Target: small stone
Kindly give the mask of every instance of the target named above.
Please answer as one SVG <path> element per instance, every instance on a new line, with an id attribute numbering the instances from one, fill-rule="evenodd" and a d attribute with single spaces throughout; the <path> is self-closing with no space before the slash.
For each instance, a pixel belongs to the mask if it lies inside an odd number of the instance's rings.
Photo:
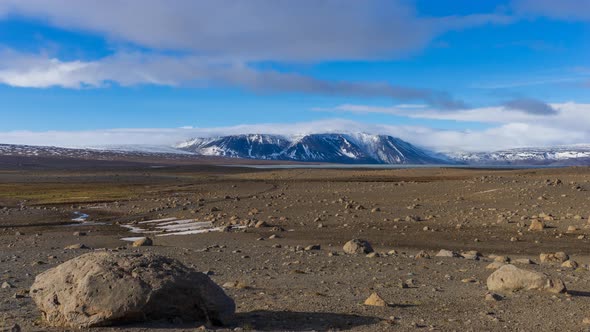
<path id="1" fill-rule="evenodd" d="M 153 242 L 151 238 L 147 237 L 143 237 L 143 238 L 137 240 L 132 243 L 132 246 L 135 247 L 148 246 L 152 246 L 153 244 Z"/>
<path id="2" fill-rule="evenodd" d="M 370 253 L 374 251 L 372 247 L 369 242 L 364 240 L 358 239 L 354 239 L 349 241 L 343 246 L 343 251 L 348 254 L 366 254 Z"/>
<path id="3" fill-rule="evenodd" d="M 571 260 L 567 260 L 561 264 L 561 267 L 567 268 L 571 268 L 575 269 L 580 265 L 575 261 Z"/>
<path id="4" fill-rule="evenodd" d="M 255 228 L 260 228 L 269 227 L 269 225 L 264 221 L 259 221 L 255 224 Z"/>
<path id="5" fill-rule="evenodd" d="M 495 262 L 505 263 L 509 263 L 511 261 L 509 257 L 505 256 L 496 256 L 494 259 Z"/>
<path id="6" fill-rule="evenodd" d="M 490 292 L 487 292 L 485 296 L 485 300 L 491 302 L 496 302 L 502 300 L 502 296 L 498 294 Z"/>
<path id="7" fill-rule="evenodd" d="M 377 293 L 373 293 L 365 300 L 364 305 L 371 306 L 376 306 L 383 307 L 388 306 L 387 302 L 379 295 Z"/>
<path id="8" fill-rule="evenodd" d="M 454 258 L 459 257 L 461 256 L 457 253 L 453 251 L 442 249 L 436 254 L 436 257 L 449 257 Z"/>
<path id="9" fill-rule="evenodd" d="M 566 253 L 562 252 L 557 252 L 555 253 L 544 253 L 540 254 L 540 259 L 541 263 L 562 263 L 568 260 L 570 258 L 569 257 Z"/>
<path id="10" fill-rule="evenodd" d="M 68 250 L 76 250 L 85 249 L 89 249 L 86 245 L 82 244 L 74 244 L 72 245 L 67 246 L 63 249 Z"/>
<path id="11" fill-rule="evenodd" d="M 431 257 L 426 251 L 422 250 L 423 251 L 418 252 L 415 256 L 416 259 L 430 259 Z"/>
<path id="12" fill-rule="evenodd" d="M 544 223 L 544 222 L 535 219 L 534 221 L 533 219 L 529 228 L 529 231 L 542 231 L 546 227 Z"/>

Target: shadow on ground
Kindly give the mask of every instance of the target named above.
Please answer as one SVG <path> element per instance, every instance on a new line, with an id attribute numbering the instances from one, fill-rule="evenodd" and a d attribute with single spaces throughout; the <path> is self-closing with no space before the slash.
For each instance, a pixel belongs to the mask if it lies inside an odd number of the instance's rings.
<path id="1" fill-rule="evenodd" d="M 331 313 L 311 312 L 271 311 L 251 311 L 253 312 L 239 313 L 236 315 L 237 325 L 245 328 L 249 328 L 261 331 L 280 331 L 285 330 L 312 331 L 344 330 L 366 325 L 372 325 L 380 322 L 381 318 L 346 314 Z"/>
<path id="2" fill-rule="evenodd" d="M 590 292 L 586 291 L 585 291 L 567 290 L 567 293 L 575 297 L 590 297 Z"/>

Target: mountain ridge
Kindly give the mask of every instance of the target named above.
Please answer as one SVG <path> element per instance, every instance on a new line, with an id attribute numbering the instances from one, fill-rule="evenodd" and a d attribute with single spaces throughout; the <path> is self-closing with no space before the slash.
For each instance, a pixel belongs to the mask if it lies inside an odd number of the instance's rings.
<path id="1" fill-rule="evenodd" d="M 443 164 L 456 163 L 431 151 L 417 147 L 407 142 L 395 137 L 387 135 L 374 135 L 363 133 L 323 133 L 321 134 L 313 134 L 290 136 L 263 134 L 246 134 L 223 136 L 207 138 L 192 138 L 175 146 L 180 149 L 202 155 L 251 159 L 278 160 L 356 164 Z"/>

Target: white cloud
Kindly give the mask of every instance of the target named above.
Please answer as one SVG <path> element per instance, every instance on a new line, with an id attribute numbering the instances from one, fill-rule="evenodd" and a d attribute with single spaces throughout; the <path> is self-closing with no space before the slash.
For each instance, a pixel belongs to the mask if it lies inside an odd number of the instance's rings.
<path id="1" fill-rule="evenodd" d="M 414 144 L 440 151 L 486 151 L 521 147 L 561 145 L 590 142 L 590 132 L 586 129 L 574 129 L 553 127 L 542 124 L 510 123 L 483 130 L 440 130 L 418 126 L 400 126 L 362 123 L 343 119 L 330 119 L 326 120 L 297 123 L 281 123 L 249 124 L 227 127 L 205 128 L 135 129 L 120 129 L 85 131 L 52 131 L 42 132 L 22 131 L 0 132 L 0 142 L 16 144 L 45 145 L 72 147 L 97 146 L 129 144 L 158 145 L 171 145 L 193 137 L 204 137 L 251 133 L 262 133 L 288 135 L 335 132 L 363 132 L 396 136 Z"/>
<path id="2" fill-rule="evenodd" d="M 420 101 L 444 109 L 466 108 L 465 102 L 456 99 L 444 92 L 427 89 L 399 86 L 383 82 L 355 82 L 322 80 L 293 73 L 254 69 L 242 62 L 227 59 L 196 56 L 168 56 L 133 53 L 121 53 L 90 62 L 73 61 L 65 62 L 42 55 L 24 54 L 9 50 L 5 50 L 0 53 L 0 82 L 10 86 L 41 88 L 57 86 L 67 88 L 100 87 L 113 82 L 125 86 L 145 84 L 176 86 L 213 86 L 218 85 L 236 87 L 262 93 L 304 93 L 334 96 L 386 97 L 406 101 Z"/>
<path id="3" fill-rule="evenodd" d="M 555 110 L 555 114 L 543 114 L 527 112 L 520 110 L 511 109 L 505 106 L 487 107 L 459 110 L 444 111 L 428 108 L 418 108 L 410 109 L 401 105 L 389 107 L 345 104 L 330 108 L 316 108 L 315 111 L 365 113 L 376 113 L 389 114 L 413 118 L 423 119 L 446 120 L 495 124 L 519 124 L 536 125 L 548 128 L 558 128 L 562 130 L 586 131 L 590 131 L 587 125 L 590 121 L 590 104 L 584 104 L 570 102 L 564 103 L 549 104 Z"/>
<path id="4" fill-rule="evenodd" d="M 512 18 L 500 14 L 488 13 L 461 16 L 431 17 L 419 15 L 410 1 L 401 0 L 342 1 L 338 0 L 299 0 L 295 1 L 251 0 L 247 1 L 235 0 L 137 0 L 122 1 L 115 0 L 2 0 L 0 4 L 0 16 L 18 15 L 43 20 L 54 26 L 69 29 L 81 30 L 108 36 L 112 40 L 132 43 L 154 49 L 182 50 L 210 56 L 229 56 L 240 59 L 290 61 L 310 61 L 390 58 L 421 50 L 435 37 L 445 32 L 489 23 L 504 24 L 512 22 Z"/>

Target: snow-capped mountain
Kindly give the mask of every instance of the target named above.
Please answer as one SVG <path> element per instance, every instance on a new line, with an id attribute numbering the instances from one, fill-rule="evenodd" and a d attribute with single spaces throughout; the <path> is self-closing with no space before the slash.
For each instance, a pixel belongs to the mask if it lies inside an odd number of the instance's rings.
<path id="1" fill-rule="evenodd" d="M 198 138 L 187 141 L 177 145 L 176 148 L 202 155 L 227 157 L 236 158 L 261 159 L 278 159 L 279 154 L 289 146 L 290 142 L 285 137 L 274 135 L 253 134 L 251 135 L 236 135 L 213 138 Z"/>
<path id="2" fill-rule="evenodd" d="M 192 162 L 190 161 L 216 160 L 221 163 L 223 159 L 215 157 L 284 161 L 339 163 L 346 164 L 447 164 L 496 166 L 507 165 L 552 165 L 557 166 L 590 165 L 590 144 L 539 148 L 523 148 L 489 152 L 457 152 L 437 153 L 417 147 L 401 139 L 386 135 L 328 133 L 294 136 L 290 137 L 277 135 L 254 134 L 250 135 L 235 135 L 210 138 L 195 138 L 173 146 L 124 145 L 81 148 L 65 148 L 59 147 L 0 144 L 0 157 L 33 157 L 65 159 L 106 160 L 152 160 Z"/>
<path id="3" fill-rule="evenodd" d="M 8 144 L 0 144 L 0 156 L 21 157 L 47 157 L 63 159 L 66 158 L 96 160 L 107 160 L 135 158 L 148 157 L 153 157 L 172 160 L 177 159 L 196 157 L 195 154 L 180 150 L 172 147 L 160 146 L 126 145 L 103 147 L 75 148 L 69 148 L 50 146 L 39 146 Z"/>
<path id="4" fill-rule="evenodd" d="M 204 139 L 200 138 L 192 139 L 177 145 L 177 148 L 202 155 L 241 158 L 275 160 L 340 163 L 355 164 L 446 164 L 452 162 L 448 159 L 412 145 L 400 139 L 394 137 L 383 135 L 328 133 L 330 134 L 314 134 L 292 137 L 258 134 L 228 136 Z"/>
<path id="5" fill-rule="evenodd" d="M 590 165 L 590 145 L 572 145 L 570 146 L 563 146 L 539 148 L 521 148 L 490 152 L 462 152 L 446 153 L 454 161 L 470 164 L 487 165 Z"/>

